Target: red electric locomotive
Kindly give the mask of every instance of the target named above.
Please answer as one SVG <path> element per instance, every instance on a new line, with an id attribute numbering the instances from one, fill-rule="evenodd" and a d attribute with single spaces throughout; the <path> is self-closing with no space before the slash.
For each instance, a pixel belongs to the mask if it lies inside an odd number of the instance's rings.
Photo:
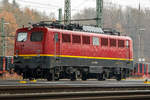
<path id="1" fill-rule="evenodd" d="M 104 34 L 102 30 L 99 28 L 87 26 L 71 25 L 66 26 L 59 24 L 54 23 L 48 24 L 43 22 L 38 24 L 33 24 L 32 27 L 21 28 L 16 31 L 15 51 L 14 62 L 15 70 L 18 74 L 22 74 L 24 78 L 32 79 L 35 78 L 45 78 L 48 80 L 57 80 L 65 78 L 68 78 L 72 80 L 76 80 L 78 78 L 85 80 L 89 78 L 96 78 L 99 80 L 103 80 L 107 78 L 115 78 L 119 80 L 128 76 L 130 71 L 133 67 L 133 54 L 132 41 L 130 37 L 126 36 L 120 36 Z"/>

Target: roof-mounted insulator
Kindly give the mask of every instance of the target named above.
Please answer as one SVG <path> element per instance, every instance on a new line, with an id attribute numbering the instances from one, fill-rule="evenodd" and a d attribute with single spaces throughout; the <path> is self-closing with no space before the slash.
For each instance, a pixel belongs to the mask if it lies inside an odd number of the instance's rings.
<path id="1" fill-rule="evenodd" d="M 115 29 L 109 28 L 103 28 L 104 34 L 115 35 L 116 35 L 120 36 L 120 32 L 116 31 Z"/>
<path id="2" fill-rule="evenodd" d="M 94 33 L 107 34 L 112 35 L 116 35 L 120 36 L 120 32 L 117 31 L 113 29 L 109 28 L 105 28 L 103 29 L 99 27 L 91 26 L 82 26 L 78 24 L 67 24 L 69 25 L 60 24 L 59 21 L 54 21 L 56 22 L 50 21 L 41 21 L 40 23 L 32 24 L 33 27 L 47 27 L 61 29 L 69 30 L 76 31 L 80 31 Z"/>

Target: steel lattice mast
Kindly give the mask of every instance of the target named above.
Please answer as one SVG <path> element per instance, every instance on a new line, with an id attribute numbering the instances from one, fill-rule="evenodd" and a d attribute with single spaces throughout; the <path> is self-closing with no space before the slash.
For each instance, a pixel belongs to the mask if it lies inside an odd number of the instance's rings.
<path id="1" fill-rule="evenodd" d="M 96 23 L 98 27 L 102 27 L 102 18 L 103 4 L 103 0 L 96 0 L 96 19 L 97 17 Z"/>
<path id="2" fill-rule="evenodd" d="M 1 31 L 2 43 L 2 56 L 5 56 L 5 39 L 4 26 L 4 18 L 1 18 Z"/>
<path id="3" fill-rule="evenodd" d="M 62 21 L 62 9 L 60 7 L 59 12 L 59 17 L 58 15 L 59 20 L 58 18 L 60 24 Z"/>
<path id="4" fill-rule="evenodd" d="M 65 19 L 64 23 L 67 25 L 70 24 L 71 18 L 71 0 L 65 0 L 65 4 L 64 15 L 64 21 Z"/>

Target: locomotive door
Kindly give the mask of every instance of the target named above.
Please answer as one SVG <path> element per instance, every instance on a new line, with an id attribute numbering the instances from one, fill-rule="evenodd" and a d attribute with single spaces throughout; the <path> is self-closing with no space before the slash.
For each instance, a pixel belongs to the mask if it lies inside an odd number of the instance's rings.
<path id="1" fill-rule="evenodd" d="M 56 64 L 59 64 L 61 59 L 60 58 L 61 53 L 60 44 L 60 34 L 61 33 L 58 32 L 54 33 L 54 55 L 56 62 Z"/>
<path id="2" fill-rule="evenodd" d="M 130 59 L 130 51 L 129 44 L 129 40 L 126 40 L 126 50 L 127 48 L 126 55 L 127 59 Z"/>

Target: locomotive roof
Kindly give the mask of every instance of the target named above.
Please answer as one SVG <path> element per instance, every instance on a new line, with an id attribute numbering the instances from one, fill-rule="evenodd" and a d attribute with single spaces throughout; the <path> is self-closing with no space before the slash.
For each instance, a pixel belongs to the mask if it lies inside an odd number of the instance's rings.
<path id="1" fill-rule="evenodd" d="M 32 24 L 32 26 L 30 27 L 25 27 L 29 30 L 37 28 L 45 28 L 52 31 L 62 32 L 67 33 L 80 34 L 84 35 L 85 34 L 91 36 L 98 36 L 109 37 L 107 36 L 114 38 L 124 38 L 132 40 L 131 39 L 131 38 L 127 36 L 120 36 L 120 32 L 117 32 L 116 30 L 108 28 L 103 28 L 103 31 L 102 28 L 97 27 L 93 26 L 82 26 L 78 24 L 74 24 L 64 25 L 57 22 L 47 23 L 44 21 L 39 22 L 41 23 Z M 25 28 L 24 29 L 25 31 Z"/>
<path id="2" fill-rule="evenodd" d="M 101 36 L 106 37 L 117 38 L 124 39 L 133 40 L 128 36 L 122 36 L 114 35 L 104 34 L 96 33 L 88 32 L 80 31 L 76 31 L 61 29 L 54 28 L 44 27 L 34 27 L 32 28 L 28 27 L 24 27 L 26 28 L 21 28 L 17 30 L 20 31 L 26 31 L 30 29 L 30 30 L 38 28 L 38 30 L 41 29 L 45 29 L 49 31 L 53 31 L 63 33 L 61 32 L 68 34 L 70 33 L 75 34 L 82 35 L 95 36 Z"/>
<path id="3" fill-rule="evenodd" d="M 67 34 L 68 32 L 68 34 L 71 33 L 81 35 L 95 36 L 111 37 L 112 38 L 121 38 L 119 39 L 123 38 L 121 39 L 127 39 L 131 40 L 132 39 L 128 36 L 122 36 L 112 35 L 106 34 L 102 34 L 98 33 L 100 34 L 96 33 L 93 33 L 80 31 L 76 31 L 64 30 L 60 29 L 48 28 L 48 30 L 53 31 L 60 32 L 61 33 L 62 32 Z"/>

